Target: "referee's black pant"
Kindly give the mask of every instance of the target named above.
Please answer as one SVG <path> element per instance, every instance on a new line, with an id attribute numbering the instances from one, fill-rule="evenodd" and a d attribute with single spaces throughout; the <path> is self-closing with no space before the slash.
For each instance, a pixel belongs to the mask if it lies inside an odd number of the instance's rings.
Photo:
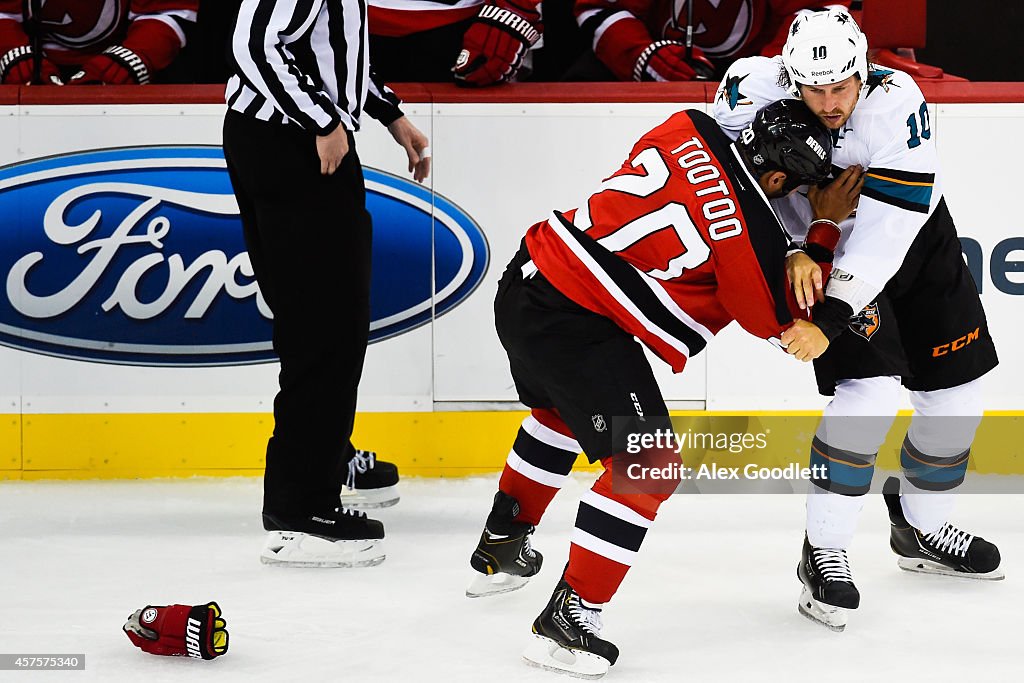
<path id="1" fill-rule="evenodd" d="M 314 135 L 295 127 L 266 123 L 229 110 L 224 122 L 224 150 L 231 181 L 238 201 L 246 245 L 262 295 L 273 312 L 273 347 L 280 359 L 279 391 L 274 400 L 275 427 L 267 446 L 263 511 L 283 516 L 305 515 L 336 508 L 352 452 L 349 441 L 353 427 L 357 390 L 368 340 L 371 257 L 371 220 L 366 208 L 363 176 L 351 133 L 348 153 L 334 175 L 322 176 Z"/>

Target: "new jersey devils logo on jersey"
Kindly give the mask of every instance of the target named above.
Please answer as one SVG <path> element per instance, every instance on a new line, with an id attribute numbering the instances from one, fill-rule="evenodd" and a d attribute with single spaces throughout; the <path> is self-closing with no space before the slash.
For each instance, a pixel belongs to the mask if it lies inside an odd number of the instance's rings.
<path id="1" fill-rule="evenodd" d="M 39 15 L 36 20 L 42 34 L 49 39 L 68 48 L 79 49 L 106 42 L 122 27 L 127 16 L 129 0 L 40 0 Z M 30 6 L 27 13 L 32 20 L 32 6 L 36 3 L 26 3 Z"/>
<path id="2" fill-rule="evenodd" d="M 750 33 L 753 21 L 752 0 L 671 0 L 673 7 L 663 32 L 666 39 L 685 41 L 688 22 L 687 3 L 693 2 L 693 41 L 710 57 L 716 58 L 730 55 L 744 45 Z"/>

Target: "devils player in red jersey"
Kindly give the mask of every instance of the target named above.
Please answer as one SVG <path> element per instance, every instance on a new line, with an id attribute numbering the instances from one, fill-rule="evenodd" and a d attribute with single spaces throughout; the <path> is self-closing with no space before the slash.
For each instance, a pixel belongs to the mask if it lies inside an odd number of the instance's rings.
<path id="1" fill-rule="evenodd" d="M 565 80 L 685 81 L 700 78 L 720 77 L 718 70 L 723 71 L 736 58 L 754 55 L 773 56 L 779 54 L 795 15 L 800 10 L 836 5 L 850 7 L 848 0 L 574 0 L 577 22 L 593 48 L 571 70 Z"/>
<path id="2" fill-rule="evenodd" d="M 542 556 L 530 547 L 530 536 L 581 451 L 606 469 L 581 500 L 567 565 L 550 601 L 533 625 L 534 640 L 524 655 L 530 663 L 588 677 L 600 676 L 618 658 L 615 646 L 600 638 L 600 607 L 612 598 L 634 559 L 661 503 L 674 491 L 677 479 L 632 486 L 621 476 L 623 459 L 660 466 L 680 462 L 674 450 L 652 450 L 628 458 L 623 448 L 624 435 L 671 429 L 668 410 L 639 340 L 678 372 L 725 326 L 734 320 L 750 333 L 776 342 L 804 362 L 821 354 L 829 344 L 821 329 L 847 321 L 794 321 L 786 302 L 784 262 L 793 245 L 767 200 L 827 177 L 831 161 L 831 135 L 803 104 L 790 99 L 765 106 L 741 140 L 733 144 L 710 117 L 693 110 L 678 113 L 640 138 L 619 170 L 602 182 L 601 188 L 576 209 L 557 213 L 531 227 L 500 281 L 495 302 L 496 329 L 507 354 L 520 400 L 532 409 L 517 434 L 471 564 L 480 574 L 466 592 L 476 597 L 517 589 L 541 568 Z"/>
<path id="3" fill-rule="evenodd" d="M 387 82 L 442 82 L 454 80 L 456 84 L 469 87 L 495 85 L 515 80 L 528 51 L 540 40 L 543 30 L 540 0 L 368 0 L 371 61 L 377 74 Z"/>
<path id="4" fill-rule="evenodd" d="M 195 22 L 198 0 L 0 0 L 0 83 L 17 85 L 40 84 L 144 84 L 150 82 L 154 75 L 169 66 L 186 43 L 185 27 Z"/>

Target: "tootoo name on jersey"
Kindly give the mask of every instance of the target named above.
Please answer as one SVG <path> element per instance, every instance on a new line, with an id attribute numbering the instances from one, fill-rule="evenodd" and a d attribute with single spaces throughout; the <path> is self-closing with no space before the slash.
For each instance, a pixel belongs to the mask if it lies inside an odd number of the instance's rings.
<path id="1" fill-rule="evenodd" d="M 937 177 L 938 161 L 931 134 L 928 109 L 919 87 L 908 74 L 901 71 L 871 67 L 851 116 L 841 129 L 833 132 L 833 175 L 854 164 L 866 169 L 865 181 L 856 213 L 841 224 L 842 236 L 835 252 L 835 268 L 849 276 L 844 287 L 837 279 L 830 293 L 843 297 L 855 312 L 868 305 L 899 268 L 914 238 L 942 199 Z M 782 57 L 753 57 L 737 60 L 724 77 L 713 104 L 713 115 L 725 132 L 735 139 L 763 104 L 793 95 L 786 87 Z M 800 192 L 772 203 L 795 240 L 802 241 L 812 217 L 811 206 Z"/>
<path id="2" fill-rule="evenodd" d="M 559 213 L 529 229 L 525 242 L 536 267 L 558 290 L 583 307 L 607 317 L 640 340 L 680 373 L 689 357 L 701 351 L 712 336 L 735 319 L 752 335 L 775 340 L 793 320 L 786 305 L 783 264 L 790 241 L 757 183 L 718 126 L 702 112 L 678 112 L 639 140 L 620 169 L 602 183 L 601 188 L 577 209 Z"/>

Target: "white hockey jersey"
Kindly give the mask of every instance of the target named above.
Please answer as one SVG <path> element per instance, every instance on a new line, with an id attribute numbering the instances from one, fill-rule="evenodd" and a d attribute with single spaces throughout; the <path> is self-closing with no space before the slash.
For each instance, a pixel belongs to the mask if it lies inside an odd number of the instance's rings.
<path id="1" fill-rule="evenodd" d="M 833 132 L 833 174 L 854 164 L 868 170 L 856 213 L 842 225 L 842 238 L 836 251 L 835 266 L 853 275 L 866 284 L 851 303 L 855 310 L 871 301 L 900 267 L 916 235 L 941 200 L 938 161 L 925 98 L 912 78 L 902 71 L 872 66 L 852 115 L 841 130 Z M 718 90 L 713 107 L 713 117 L 734 140 L 749 123 L 759 108 L 778 99 L 793 98 L 779 83 L 783 69 L 781 56 L 772 58 L 752 57 L 737 60 L 728 70 Z M 795 240 L 803 239 L 811 218 L 810 206 L 805 196 L 795 193 L 788 198 L 772 202 Z"/>

